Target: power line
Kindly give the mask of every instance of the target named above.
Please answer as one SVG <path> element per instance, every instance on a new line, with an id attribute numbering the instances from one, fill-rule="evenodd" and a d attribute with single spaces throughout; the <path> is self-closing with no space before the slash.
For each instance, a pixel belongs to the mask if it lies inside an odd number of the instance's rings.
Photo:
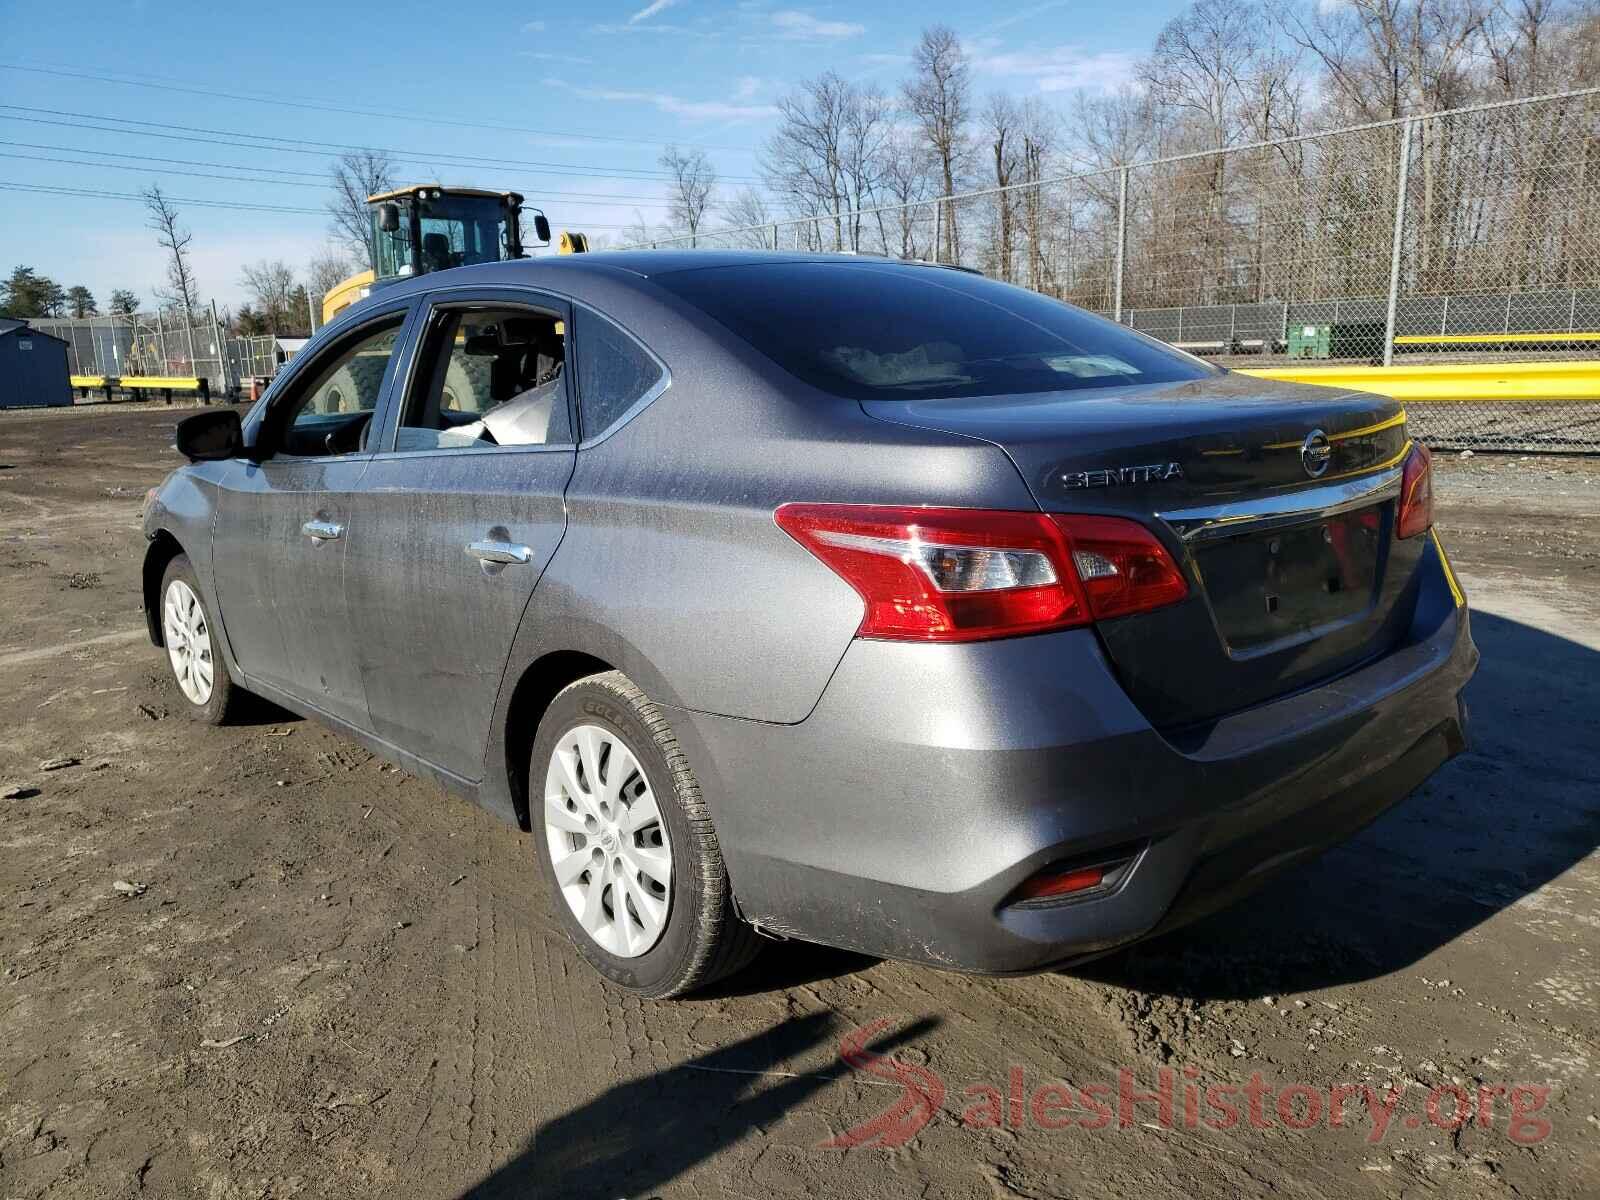
<path id="1" fill-rule="evenodd" d="M 111 199 L 146 203 L 142 194 L 52 185 L 37 185 L 0 182 L 0 190 L 101 199 Z M 326 216 L 326 210 L 286 206 L 267 205 L 254 203 L 210 200 L 188 197 L 166 196 L 171 203 L 208 208 L 242 211 L 257 211 L 284 214 Z M 636 226 L 589 222 L 583 222 L 588 228 L 614 230 L 630 229 Z"/>
<path id="2" fill-rule="evenodd" d="M 419 121 L 446 126 L 523 134 L 566 137 L 580 140 L 651 146 L 684 145 L 741 153 L 748 152 L 754 148 L 586 133 L 567 130 L 545 130 L 466 120 L 416 112 L 367 110 L 288 99 L 279 94 L 222 91 L 168 82 L 151 82 L 162 77 L 134 78 L 0 62 L 0 69 L 213 97 L 306 110 L 393 120 Z"/>
<path id="3" fill-rule="evenodd" d="M 90 167 L 96 169 L 112 169 L 269 185 L 319 189 L 325 188 L 328 184 L 289 180 L 180 170 L 169 167 L 147 167 L 124 163 L 107 163 L 57 157 L 0 152 L 0 158 Z M 535 197 L 542 202 L 547 197 L 554 196 L 570 199 L 579 199 L 605 207 L 637 207 L 653 209 L 669 209 L 673 205 L 647 197 L 637 197 L 624 194 L 546 191 L 540 190 Z M 105 154 L 110 152 L 79 150 L 75 148 L 0 141 L 0 146 L 13 146 L 89 154 Z M 233 164 L 193 162 L 189 165 L 233 168 Z M 144 159 L 153 162 L 186 162 L 190 160 Z M 138 155 L 115 155 L 119 157 L 146 158 Z M 314 175 L 308 171 L 294 174 Z M 267 170 L 263 168 L 244 168 L 256 170 Z"/>
<path id="4" fill-rule="evenodd" d="M 333 153 L 369 152 L 412 161 L 522 168 L 538 173 L 662 180 L 670 179 L 671 172 L 645 168 L 595 168 L 584 164 L 496 158 L 390 148 L 253 134 L 236 131 L 0 103 L 0 108 L 12 113 L 29 113 L 43 116 L 10 116 L 0 112 L 0 118 L 120 134 L 232 146 L 236 148 L 322 155 Z M 754 176 L 725 176 L 729 182 L 760 182 Z M 79 124 L 84 121 L 116 122 L 111 126 Z M 156 130 L 178 131 L 165 133 Z"/>
<path id="5" fill-rule="evenodd" d="M 140 155 L 129 153 L 51 144 L 30 143 L 0 140 L 0 145 L 21 149 L 29 149 L 130 159 L 147 162 L 261 172 L 279 175 L 293 175 L 321 181 L 326 184 L 328 180 L 327 172 L 299 171 L 282 167 L 258 167 L 247 164 L 221 163 Z"/>
<path id="6" fill-rule="evenodd" d="M 145 203 L 145 198 L 141 194 L 49 185 L 7 183 L 0 183 L 0 189 L 15 191 L 125 200 Z M 325 210 L 287 206 L 279 206 L 242 202 L 215 201 L 189 197 L 167 196 L 168 200 L 176 204 L 184 204 L 193 206 L 234 210 L 243 210 L 323 216 Z"/>

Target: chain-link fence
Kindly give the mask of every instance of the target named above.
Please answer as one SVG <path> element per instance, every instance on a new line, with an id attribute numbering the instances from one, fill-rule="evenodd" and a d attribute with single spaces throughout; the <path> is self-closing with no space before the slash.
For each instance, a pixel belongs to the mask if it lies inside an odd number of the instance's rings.
<path id="1" fill-rule="evenodd" d="M 1409 401 L 1406 405 L 1409 433 L 1435 450 L 1570 453 L 1600 453 L 1600 401 L 1514 401 Z"/>
<path id="2" fill-rule="evenodd" d="M 1600 89 L 1588 89 L 1203 152 L 951 196 L 650 241 L 647 246 L 837 250 L 958 264 L 1077 303 L 1200 353 L 1232 361 L 1399 361 L 1600 357 Z"/>
<path id="3" fill-rule="evenodd" d="M 75 376 L 114 378 L 195 377 L 206 380 L 212 396 L 248 392 L 252 376 L 273 376 L 282 362 L 278 340 L 272 336 L 229 337 L 210 305 L 185 316 L 180 310 L 79 318 L 34 318 L 32 326 L 67 341 L 69 372 Z"/>

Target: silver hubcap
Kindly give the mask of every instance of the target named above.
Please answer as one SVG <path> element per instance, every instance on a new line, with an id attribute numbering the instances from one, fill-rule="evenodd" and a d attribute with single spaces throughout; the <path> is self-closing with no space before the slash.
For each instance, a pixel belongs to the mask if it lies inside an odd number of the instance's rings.
<path id="1" fill-rule="evenodd" d="M 176 578 L 167 588 L 163 609 L 163 633 L 173 671 L 180 688 L 186 697 L 196 705 L 206 705 L 212 694 L 215 670 L 207 619 L 199 598 L 185 581 Z"/>
<path id="2" fill-rule="evenodd" d="M 544 819 L 548 847 L 561 895 L 588 936 L 601 948 L 620 957 L 637 957 L 652 949 L 665 929 L 670 903 L 672 875 L 672 851 L 651 785 L 636 757 L 616 734 L 597 726 L 583 724 L 563 734 L 548 764 L 544 795 Z"/>

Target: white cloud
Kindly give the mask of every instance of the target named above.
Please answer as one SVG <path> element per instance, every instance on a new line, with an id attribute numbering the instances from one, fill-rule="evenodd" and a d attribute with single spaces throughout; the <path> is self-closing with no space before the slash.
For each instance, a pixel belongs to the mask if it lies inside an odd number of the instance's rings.
<path id="1" fill-rule="evenodd" d="M 543 20 L 534 20 L 524 23 L 521 27 L 521 32 L 526 33 L 534 33 L 543 32 L 546 28 L 546 22 Z"/>
<path id="2" fill-rule="evenodd" d="M 1071 2 L 1071 0 L 1046 0 L 1028 8 L 1015 11 L 983 27 L 979 33 L 989 33 L 1027 21 L 1046 12 L 1062 7 Z"/>
<path id="3" fill-rule="evenodd" d="M 721 30 L 714 28 L 696 28 L 672 23 L 651 21 L 637 24 L 629 23 L 598 23 L 590 26 L 588 31 L 593 34 L 602 35 L 610 35 L 644 33 L 670 35 L 683 35 L 700 39 L 715 39 L 721 37 Z"/>
<path id="4" fill-rule="evenodd" d="M 850 22 L 822 20 L 808 12 L 790 9 L 773 13 L 771 19 L 773 25 L 787 38 L 802 40 L 836 40 L 854 37 L 865 32 L 865 25 Z"/>
<path id="5" fill-rule="evenodd" d="M 594 59 L 583 56 L 548 52 L 526 51 L 520 51 L 518 56 L 537 61 L 554 62 L 571 65 L 590 65 L 594 64 Z"/>
<path id="6" fill-rule="evenodd" d="M 999 77 L 1030 80 L 1041 93 L 1080 90 L 1102 93 L 1111 92 L 1134 77 L 1139 56 L 1129 51 L 1087 52 L 1076 46 L 1064 45 L 1037 50 L 989 53 L 973 56 L 974 67 L 981 73 Z"/>
<path id="7" fill-rule="evenodd" d="M 759 77 L 746 75 L 739 78 L 736 83 L 734 98 L 738 100 L 747 100 L 756 94 L 762 86 L 762 81 Z"/>
<path id="8" fill-rule="evenodd" d="M 653 0 L 647 6 L 631 15 L 628 19 L 628 24 L 636 24 L 655 16 L 676 4 L 679 0 Z"/>
<path id="9" fill-rule="evenodd" d="M 667 114 L 695 120 L 724 120 L 732 122 L 763 119 L 776 115 L 775 106 L 732 103 L 717 101 L 692 101 L 667 93 L 626 90 L 581 88 L 554 77 L 543 80 L 546 86 L 562 88 L 583 99 L 609 103 L 629 103 L 648 104 Z"/>

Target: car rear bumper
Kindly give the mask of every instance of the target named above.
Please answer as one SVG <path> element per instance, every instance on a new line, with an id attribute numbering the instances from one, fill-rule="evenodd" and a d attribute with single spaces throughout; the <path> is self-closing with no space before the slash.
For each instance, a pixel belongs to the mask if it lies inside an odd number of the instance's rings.
<path id="1" fill-rule="evenodd" d="M 766 931 L 885 956 L 989 973 L 1031 972 L 1090 956 L 1196 917 L 1238 897 L 1275 872 L 1345 837 L 1403 798 L 1466 744 L 1465 711 L 1458 697 L 1477 664 L 1466 607 L 1455 603 L 1441 562 L 1430 561 L 1421 573 L 1413 630 L 1395 652 L 1331 682 L 1224 718 L 1202 729 L 1163 736 L 1129 702 L 1089 629 L 956 647 L 860 641 L 853 644 L 812 715 L 787 727 L 675 710 L 672 718 L 708 797 L 740 909 Z M 1134 867 L 1109 894 L 1037 907 L 1007 904 L 1017 886 L 1045 866 L 1103 854 L 1135 854 Z"/>

